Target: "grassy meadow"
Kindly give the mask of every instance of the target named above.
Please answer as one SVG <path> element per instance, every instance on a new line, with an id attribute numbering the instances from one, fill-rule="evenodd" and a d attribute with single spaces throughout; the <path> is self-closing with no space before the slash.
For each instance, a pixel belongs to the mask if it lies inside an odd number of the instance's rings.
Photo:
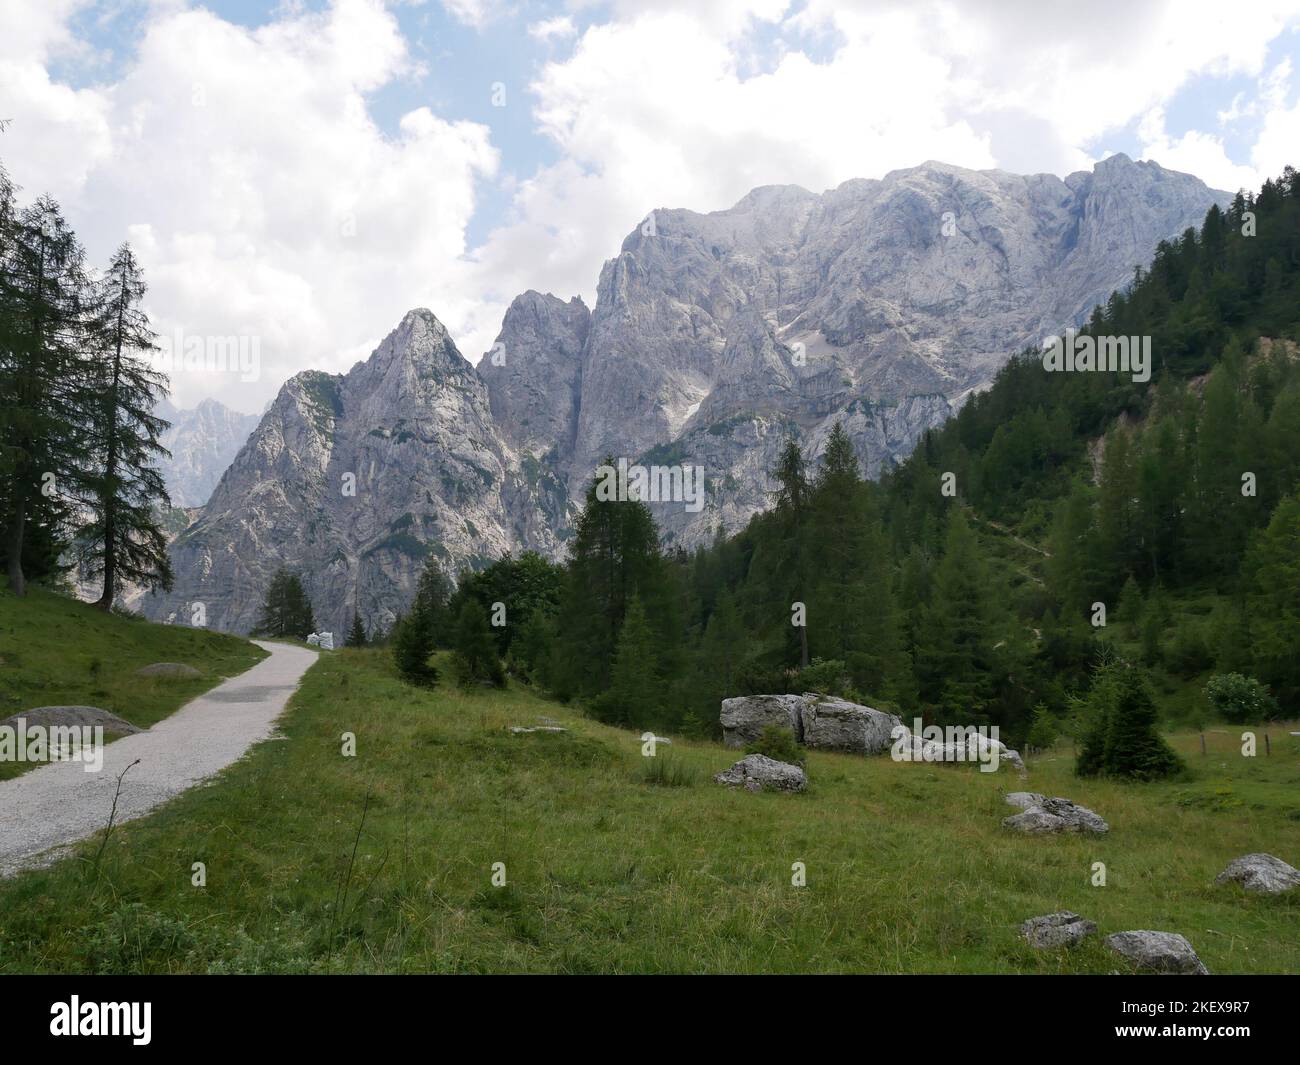
<path id="1" fill-rule="evenodd" d="M 7 593 L 7 583 L 0 577 L 0 719 L 41 705 L 92 705 L 109 711 L 145 729 L 227 677 L 243 672 L 266 656 L 264 651 L 245 639 L 184 626 L 160 626 L 137 618 L 105 613 L 84 603 L 33 585 L 23 600 Z M 137 675 L 139 668 L 162 661 L 188 664 L 201 671 L 202 677 L 187 679 Z M 1 762 L 0 781 L 32 768 L 29 763 Z"/>
<path id="2" fill-rule="evenodd" d="M 1073 778 L 1069 746 L 1033 757 L 1024 783 L 1012 773 L 809 752 L 810 791 L 802 795 L 753 794 L 721 788 L 709 779 L 740 755 L 717 744 L 679 740 L 645 759 L 638 735 L 604 726 L 524 689 L 422 692 L 400 683 L 382 650 L 346 650 L 320 656 L 281 721 L 281 732 L 205 787 L 187 793 L 147 819 L 115 828 L 98 869 L 88 861 L 98 842 L 57 866 L 0 882 L 0 972 L 540 972 L 585 973 L 677 972 L 1106 973 L 1119 967 L 1096 938 L 1071 951 L 1033 951 L 1017 935 L 1017 924 L 1031 916 L 1072 908 L 1109 931 L 1155 929 L 1184 933 L 1213 973 L 1300 972 L 1300 898 L 1259 898 L 1212 884 L 1231 858 L 1261 849 L 1300 864 L 1300 750 L 1285 729 L 1271 728 L 1272 756 L 1241 757 L 1238 728 L 1208 731 L 1205 757 L 1194 732 L 1172 737 L 1190 765 L 1185 779 L 1144 786 Z M 1026 838 L 1005 833 L 1003 791 L 1023 789 L 1067 796 L 1096 810 L 1112 824 L 1109 836 Z M 508 726 L 537 724 L 544 717 L 569 727 L 569 733 L 512 735 Z M 805 863 L 806 887 L 791 885 L 795 862 Z M 1095 862 L 1106 864 L 1106 886 L 1091 885 Z M 343 756 L 344 732 L 356 735 L 356 757 Z M 192 884 L 195 862 L 206 865 L 206 887 Z M 505 886 L 492 885 L 495 862 L 504 864 Z"/>

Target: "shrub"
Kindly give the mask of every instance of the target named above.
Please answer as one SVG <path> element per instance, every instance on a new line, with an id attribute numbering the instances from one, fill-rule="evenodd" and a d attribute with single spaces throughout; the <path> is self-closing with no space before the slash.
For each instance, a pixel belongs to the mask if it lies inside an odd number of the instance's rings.
<path id="1" fill-rule="evenodd" d="M 815 657 L 811 664 L 798 672 L 796 683 L 800 690 L 847 698 L 851 697 L 851 683 L 845 662 L 841 660 L 825 660 Z"/>
<path id="2" fill-rule="evenodd" d="M 791 729 L 775 725 L 767 725 L 763 730 L 758 739 L 745 748 L 745 754 L 761 754 L 778 761 L 802 766 L 804 762 L 804 755 L 796 740 L 794 733 Z"/>
<path id="3" fill-rule="evenodd" d="M 1252 723 L 1268 720 L 1277 715 L 1278 707 L 1267 686 L 1253 678 L 1237 673 L 1215 674 L 1204 689 L 1205 695 L 1218 714 L 1226 721 L 1233 723 Z"/>

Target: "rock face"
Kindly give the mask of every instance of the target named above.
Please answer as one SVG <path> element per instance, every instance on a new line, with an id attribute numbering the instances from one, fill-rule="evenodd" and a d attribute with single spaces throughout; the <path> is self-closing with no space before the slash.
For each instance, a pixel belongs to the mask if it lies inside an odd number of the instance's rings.
<path id="1" fill-rule="evenodd" d="M 655 508 L 665 535 L 692 546 L 721 524 L 732 532 L 765 504 L 766 475 L 787 432 L 793 431 L 816 457 L 835 421 L 843 419 L 869 475 L 908 454 L 924 430 L 946 419 L 1016 351 L 1082 320 L 1149 259 L 1156 243 L 1200 222 L 1211 203 L 1229 199 L 1192 177 L 1117 155 L 1068 178 L 972 170 L 931 162 L 874 180 L 853 180 L 820 195 L 793 186 L 757 188 L 728 210 L 712 213 L 656 209 L 635 229 L 603 269 L 583 360 L 575 449 L 569 486 L 576 499 L 602 455 L 702 464 L 709 486 L 708 505 L 698 514 L 668 504 Z"/>
<path id="2" fill-rule="evenodd" d="M 453 577 L 464 567 L 494 560 L 507 551 L 536 549 L 554 557 L 559 552 L 554 515 L 567 512 L 563 492 L 531 479 L 495 428 L 484 383 L 430 311 L 411 311 L 368 359 L 339 377 L 309 370 L 288 381 L 196 520 L 170 547 L 177 580 L 172 593 L 146 597 L 141 606 L 157 620 L 189 622 L 192 603 L 203 603 L 208 627 L 241 633 L 252 630 L 272 576 L 281 566 L 300 573 L 320 626 L 345 632 L 356 608 L 369 628 L 390 626 L 397 612 L 407 609 L 426 556 L 432 553 Z"/>
<path id="3" fill-rule="evenodd" d="M 803 741 L 807 747 L 870 754 L 877 754 L 890 749 L 892 731 L 902 723 L 897 716 L 836 698 L 814 699 L 806 700 L 802 709 Z"/>
<path id="4" fill-rule="evenodd" d="M 814 693 L 744 696 L 723 700 L 720 716 L 726 746 L 738 748 L 758 740 L 766 727 L 774 726 L 791 729 L 797 741 L 811 748 L 877 754 L 891 749 L 891 731 L 901 725 L 899 717 L 841 699 L 822 697 Z"/>
<path id="5" fill-rule="evenodd" d="M 927 429 L 944 421 L 1018 349 L 1079 322 L 1150 257 L 1157 243 L 1199 222 L 1211 203 L 1228 199 L 1191 177 L 1119 155 L 1066 178 L 968 170 L 934 162 L 815 194 L 796 187 L 759 187 L 727 211 L 654 210 L 601 271 L 595 308 L 530 291 L 513 301 L 492 350 L 472 368 L 429 310 L 412 310 L 367 360 L 343 375 L 306 371 L 286 382 L 193 521 L 171 545 L 175 590 L 134 603 L 151 618 L 191 623 L 199 603 L 208 628 L 248 632 L 272 576 L 281 566 L 300 572 L 321 625 L 344 632 L 355 608 L 371 630 L 408 608 L 425 557 L 432 552 L 453 579 L 461 569 L 529 549 L 559 558 L 593 471 L 606 455 L 648 465 L 703 467 L 704 499 L 651 504 L 665 541 L 690 547 L 739 527 L 770 504 L 769 471 L 790 432 L 815 460 L 836 421 L 844 422 L 869 476 L 906 456 Z M 243 417 L 206 403 L 172 430 L 177 502 L 199 501 L 247 429 Z"/>
<path id="6" fill-rule="evenodd" d="M 1105 943 L 1108 948 L 1122 956 L 1138 968 L 1155 972 L 1191 975 L 1208 975 L 1208 970 L 1198 957 L 1188 940 L 1180 934 L 1159 931 L 1140 930 L 1115 933 L 1106 937 Z"/>
<path id="7" fill-rule="evenodd" d="M 1253 853 L 1233 860 L 1215 880 L 1216 885 L 1238 882 L 1245 891 L 1275 895 L 1300 887 L 1300 871 L 1274 856 L 1264 853 Z"/>
<path id="8" fill-rule="evenodd" d="M 159 439 L 170 453 L 170 458 L 162 459 L 159 465 L 174 507 L 199 507 L 207 502 L 220 479 L 259 422 L 260 416 L 237 412 L 212 399 L 204 399 L 193 409 L 178 409 L 164 399 L 154 413 L 172 423 Z"/>
<path id="9" fill-rule="evenodd" d="M 791 729 L 797 741 L 803 741 L 803 722 L 802 713 L 806 699 L 798 695 L 755 695 L 723 699 L 720 717 L 726 747 L 739 748 L 758 740 L 766 727 L 773 726 Z"/>
<path id="10" fill-rule="evenodd" d="M 1109 831 L 1109 824 L 1094 812 L 1067 799 L 1061 798 L 1046 798 L 1036 793 L 1016 792 L 1005 796 L 1009 804 L 1021 807 L 1023 812 L 1006 818 L 1001 822 L 1004 828 L 1027 834 L 1048 834 L 1066 832 L 1104 834 Z"/>
<path id="11" fill-rule="evenodd" d="M 753 754 L 737 762 L 729 769 L 715 775 L 715 782 L 730 786 L 741 786 L 752 792 L 767 790 L 802 792 L 807 788 L 807 777 L 800 767 L 775 760 L 760 754 Z"/>
<path id="12" fill-rule="evenodd" d="M 1070 911 L 1062 911 L 1029 919 L 1021 925 L 1021 931 L 1028 943 L 1035 948 L 1046 949 L 1073 946 L 1089 935 L 1096 933 L 1098 925 Z"/>

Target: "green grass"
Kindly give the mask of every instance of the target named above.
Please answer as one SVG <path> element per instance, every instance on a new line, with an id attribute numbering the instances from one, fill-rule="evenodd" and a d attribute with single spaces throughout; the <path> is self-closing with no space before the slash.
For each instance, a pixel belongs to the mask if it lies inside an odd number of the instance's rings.
<path id="1" fill-rule="evenodd" d="M 34 586 L 22 600 L 8 593 L 6 582 L 0 581 L 0 720 L 25 709 L 49 705 L 90 705 L 105 709 L 145 729 L 225 678 L 244 671 L 266 656 L 264 651 L 242 638 L 187 627 L 157 625 L 138 618 L 107 614 L 79 601 Z M 136 675 L 140 667 L 161 661 L 186 663 L 200 670 L 203 676 L 190 680 Z M 35 767 L 29 763 L 0 762 L 0 781 Z"/>
<path id="2" fill-rule="evenodd" d="M 1278 730 L 1271 757 L 1240 758 L 1235 735 L 1210 733 L 1210 754 L 1201 758 L 1195 733 L 1174 737 L 1191 764 L 1187 779 L 1152 786 L 1075 780 L 1068 748 L 1037 757 L 1025 784 L 1008 774 L 809 752 L 810 792 L 796 796 L 725 790 L 708 779 L 739 756 L 717 745 L 680 740 L 658 750 L 672 765 L 647 768 L 638 734 L 605 727 L 526 691 L 417 691 L 398 682 L 383 651 L 347 650 L 320 656 L 281 722 L 284 740 L 263 743 L 212 785 L 187 793 L 150 817 L 115 829 L 97 877 L 83 855 L 0 884 L 0 972 L 915 972 L 1094 973 L 1118 969 L 1097 938 L 1068 952 L 1036 952 L 1019 940 L 1016 926 L 1027 917 L 1070 908 L 1097 922 L 1103 932 L 1147 928 L 1184 933 L 1214 973 L 1300 971 L 1300 898 L 1259 898 L 1211 884 L 1231 858 L 1261 849 L 1300 865 L 1300 750 Z M 1023 838 L 1002 831 L 1003 791 L 1024 788 L 1070 797 L 1105 815 L 1113 829 L 1107 838 Z M 566 734 L 511 735 L 507 728 L 548 716 L 571 728 Z M 791 886 L 793 862 L 806 864 L 807 887 Z M 1107 866 L 1107 887 L 1090 886 L 1095 861 Z M 191 886 L 192 864 L 206 863 L 207 886 Z M 345 731 L 356 735 L 357 757 L 340 754 Z M 493 863 L 505 863 L 506 886 L 492 886 Z"/>

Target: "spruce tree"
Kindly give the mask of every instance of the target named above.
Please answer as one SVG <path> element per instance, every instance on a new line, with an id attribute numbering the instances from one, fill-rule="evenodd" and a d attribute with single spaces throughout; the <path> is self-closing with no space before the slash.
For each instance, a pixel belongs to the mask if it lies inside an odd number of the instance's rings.
<path id="1" fill-rule="evenodd" d="M 789 602 L 784 607 L 785 617 L 790 618 L 794 603 L 801 602 L 808 606 L 810 583 L 808 579 L 809 551 L 810 486 L 803 456 L 796 438 L 792 434 L 786 441 L 773 474 L 778 486 L 775 495 L 775 517 L 782 535 L 776 544 L 775 560 L 776 576 L 780 586 L 785 593 L 781 598 Z M 803 624 L 795 627 L 798 643 L 798 663 L 800 668 L 806 668 L 810 661 L 808 626 L 811 622 L 805 609 Z"/>
<path id="2" fill-rule="evenodd" d="M 270 583 L 256 630 L 257 634 L 274 637 L 292 637 L 304 639 L 316 629 L 312 608 L 301 581 L 297 575 L 281 568 L 273 577 Z"/>
<path id="3" fill-rule="evenodd" d="M 431 554 L 427 557 L 419 579 L 415 599 L 415 608 L 422 611 L 436 645 L 444 646 L 449 642 L 452 618 L 447 608 L 452 596 L 452 588 L 436 557 Z"/>
<path id="4" fill-rule="evenodd" d="M 660 708 L 660 680 L 654 636 L 639 598 L 634 596 L 629 604 L 626 617 L 620 633 L 613 664 L 610 689 L 601 702 L 606 709 L 601 716 L 612 723 L 647 728 L 656 722 Z"/>
<path id="5" fill-rule="evenodd" d="M 352 622 L 348 631 L 346 638 L 346 646 L 351 647 L 363 647 L 367 642 L 366 631 L 363 623 L 358 613 L 354 611 Z"/>
<path id="6" fill-rule="evenodd" d="M 432 626 L 428 614 L 417 605 L 406 615 L 398 618 L 389 636 L 396 669 L 403 680 L 416 686 L 433 687 L 439 679 L 439 673 L 429 660 L 435 648 Z"/>
<path id="7" fill-rule="evenodd" d="M 81 246 L 53 200 L 44 196 L 14 218 L 10 209 L 2 226 L 4 245 L 0 252 L 0 398 L 0 469 L 4 474 L 4 538 L 10 590 L 21 597 L 27 588 L 23 565 L 28 520 L 41 509 L 41 496 L 65 496 L 86 453 L 87 404 L 94 393 L 86 350 L 86 312 L 90 299 Z"/>
<path id="8" fill-rule="evenodd" d="M 482 680 L 500 688 L 505 685 L 505 675 L 487 613 L 479 602 L 469 598 L 462 605 L 455 620 L 452 640 L 457 680 L 463 687 Z"/>
<path id="9" fill-rule="evenodd" d="M 172 579 L 166 539 L 157 515 L 171 505 L 159 471 L 151 464 L 168 453 L 158 439 L 168 424 L 152 412 L 166 390 L 164 376 L 144 363 L 141 355 L 155 349 L 153 334 L 140 304 L 146 289 L 138 264 L 128 245 L 123 244 L 113 256 L 92 324 L 92 337 L 103 371 L 97 390 L 102 400 L 93 406 L 94 418 L 89 432 L 87 469 L 77 478 L 94 518 L 77 532 L 82 561 L 90 575 L 102 574 L 103 590 L 95 606 L 110 610 L 121 582 L 170 590 Z"/>

